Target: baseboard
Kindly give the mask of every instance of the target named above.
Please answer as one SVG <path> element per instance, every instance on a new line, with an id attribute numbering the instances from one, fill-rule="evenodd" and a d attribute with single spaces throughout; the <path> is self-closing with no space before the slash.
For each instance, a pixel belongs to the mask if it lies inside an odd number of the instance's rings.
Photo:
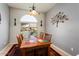
<path id="1" fill-rule="evenodd" d="M 11 48 L 13 45 L 13 44 L 8 43 L 6 47 L 0 51 L 0 56 L 5 56 Z"/>
<path id="2" fill-rule="evenodd" d="M 62 56 L 72 56 L 72 55 L 66 52 L 53 44 L 51 44 L 51 48 L 53 49 Z"/>

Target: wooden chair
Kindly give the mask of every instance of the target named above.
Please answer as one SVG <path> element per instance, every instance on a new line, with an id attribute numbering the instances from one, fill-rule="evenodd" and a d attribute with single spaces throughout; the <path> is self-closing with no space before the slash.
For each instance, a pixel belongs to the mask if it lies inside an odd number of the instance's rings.
<path id="1" fill-rule="evenodd" d="M 19 48 L 23 40 L 23 36 L 24 35 L 21 34 L 17 35 L 18 46 Z"/>
<path id="2" fill-rule="evenodd" d="M 51 42 L 52 34 L 45 33 L 44 36 L 44 40 L 49 40 L 47 41 Z"/>
<path id="3" fill-rule="evenodd" d="M 40 34 L 40 38 L 43 39 L 44 39 L 44 34 L 46 33 L 42 32 Z"/>
<path id="4" fill-rule="evenodd" d="M 24 39 L 23 34 L 20 34 L 21 41 L 22 40 Z"/>
<path id="5" fill-rule="evenodd" d="M 18 34 L 20 35 L 17 35 L 18 46 L 17 50 L 18 49 L 20 52 L 19 51 L 20 55 L 24 55 L 24 51 L 20 49 L 21 44 L 24 38 L 22 34 Z"/>

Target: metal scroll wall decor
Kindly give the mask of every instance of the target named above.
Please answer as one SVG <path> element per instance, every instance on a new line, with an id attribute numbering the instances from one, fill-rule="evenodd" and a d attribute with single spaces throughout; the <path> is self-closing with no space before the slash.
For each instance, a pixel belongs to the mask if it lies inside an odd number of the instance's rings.
<path id="1" fill-rule="evenodd" d="M 67 16 L 67 15 L 64 14 L 64 12 L 60 12 L 58 13 L 52 18 L 51 19 L 52 24 L 56 24 L 56 26 L 57 28 L 59 23 L 64 23 L 66 21 L 64 20 L 69 20 Z"/>

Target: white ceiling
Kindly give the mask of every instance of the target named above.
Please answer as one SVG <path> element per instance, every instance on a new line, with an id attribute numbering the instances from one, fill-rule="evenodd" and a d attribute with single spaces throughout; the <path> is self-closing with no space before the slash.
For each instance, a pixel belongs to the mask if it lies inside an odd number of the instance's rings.
<path id="1" fill-rule="evenodd" d="M 34 4 L 36 8 L 36 11 L 45 13 L 46 12 L 50 9 L 56 4 L 54 3 L 36 3 Z M 28 10 L 32 9 L 29 7 L 32 7 L 33 3 L 8 3 L 9 8 L 10 7 L 22 9 Z"/>

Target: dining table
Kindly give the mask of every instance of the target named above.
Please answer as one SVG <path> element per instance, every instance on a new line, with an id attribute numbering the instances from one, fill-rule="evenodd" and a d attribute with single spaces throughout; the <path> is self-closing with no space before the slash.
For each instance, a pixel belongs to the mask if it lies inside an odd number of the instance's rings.
<path id="1" fill-rule="evenodd" d="M 51 42 L 48 42 L 41 39 L 37 39 L 39 40 L 36 42 L 24 41 L 22 41 L 20 48 L 23 56 L 44 56 L 48 55 L 48 49 L 50 46 Z"/>

